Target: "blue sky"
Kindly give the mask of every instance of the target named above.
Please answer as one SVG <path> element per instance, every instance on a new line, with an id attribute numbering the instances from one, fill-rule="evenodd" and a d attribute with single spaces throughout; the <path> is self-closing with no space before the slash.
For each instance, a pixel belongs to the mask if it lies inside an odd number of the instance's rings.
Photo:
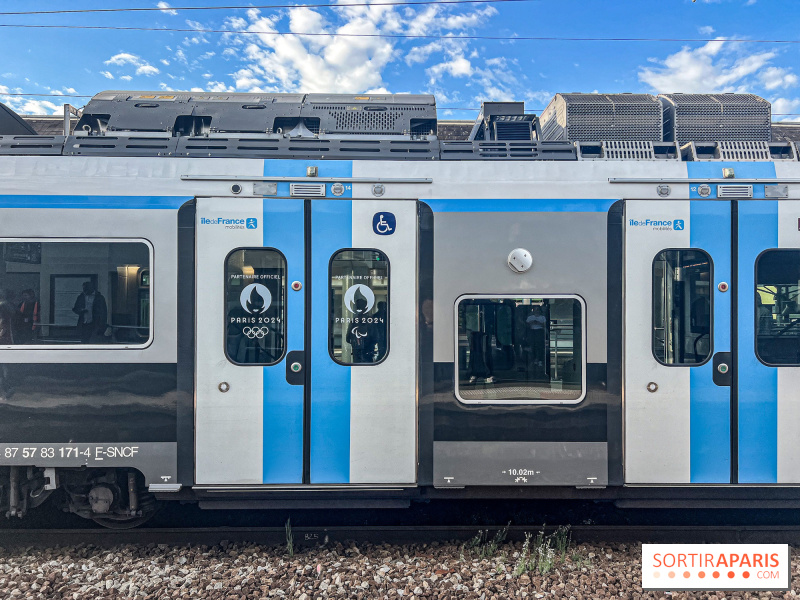
<path id="1" fill-rule="evenodd" d="M 8 96 L 12 93 L 94 94 L 105 89 L 238 91 L 249 92 L 435 93 L 442 118 L 473 118 L 482 100 L 524 100 L 530 110 L 542 109 L 555 92 L 753 92 L 773 102 L 773 113 L 800 113 L 800 44 L 738 43 L 729 40 L 800 39 L 798 0 L 606 0 L 550 0 L 484 4 L 393 6 L 310 7 L 176 11 L 165 2 L 2 0 L 1 12 L 40 10 L 141 7 L 163 7 L 155 12 L 68 15 L 0 16 L 0 24 L 89 25 L 191 29 L 187 32 L 0 28 L 0 101 L 23 113 L 54 113 L 63 102 L 60 98 Z M 474 40 L 463 36 L 704 38 L 711 42 L 617 42 Z M 359 38 L 328 36 L 335 33 L 420 34 L 442 37 L 433 39 Z M 213 29 L 326 34 L 319 36 L 203 33 L 201 29 Z M 237 0 L 170 0 L 173 6 L 247 5 Z M 252 4 L 293 4 L 282 0 L 258 0 Z M 67 101 L 80 107 L 87 99 L 69 97 Z M 774 118 L 800 120 L 800 115 Z"/>

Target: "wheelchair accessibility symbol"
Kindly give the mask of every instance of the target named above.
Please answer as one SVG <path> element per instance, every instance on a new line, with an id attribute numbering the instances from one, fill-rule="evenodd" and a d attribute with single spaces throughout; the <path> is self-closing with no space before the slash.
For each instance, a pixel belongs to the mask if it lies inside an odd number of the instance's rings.
<path id="1" fill-rule="evenodd" d="M 373 218 L 373 231 L 379 235 L 391 235 L 394 233 L 396 226 L 396 219 L 394 214 L 387 212 L 382 212 L 380 213 L 376 213 Z"/>

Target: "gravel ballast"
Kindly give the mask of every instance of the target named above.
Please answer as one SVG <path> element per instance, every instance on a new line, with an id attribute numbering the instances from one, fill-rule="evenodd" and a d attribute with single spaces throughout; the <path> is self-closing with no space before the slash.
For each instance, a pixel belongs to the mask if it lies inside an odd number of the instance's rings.
<path id="1" fill-rule="evenodd" d="M 106 549 L 89 546 L 72 546 L 43 549 L 0 549 L 0 598 L 58 598 L 77 600 L 100 598 L 193 599 L 285 599 L 354 598 L 359 600 L 404 598 L 501 600 L 505 598 L 555 598 L 578 600 L 601 598 L 707 598 L 716 600 L 742 598 L 796 598 L 800 583 L 797 560 L 792 561 L 792 590 L 787 592 L 708 592 L 684 593 L 644 592 L 641 587 L 641 552 L 639 544 L 573 545 L 563 552 L 538 553 L 545 566 L 525 571 L 526 555 L 536 555 L 534 539 L 526 550 L 521 543 L 503 543 L 495 548 L 489 545 L 437 544 L 411 546 L 335 544 L 299 551 L 290 557 L 287 548 L 221 542 L 218 546 L 129 545 Z"/>

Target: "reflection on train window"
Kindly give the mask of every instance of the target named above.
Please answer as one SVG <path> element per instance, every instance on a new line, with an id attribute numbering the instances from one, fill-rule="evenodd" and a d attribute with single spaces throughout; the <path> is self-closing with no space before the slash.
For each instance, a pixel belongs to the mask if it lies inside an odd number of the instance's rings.
<path id="1" fill-rule="evenodd" d="M 150 340 L 150 287 L 141 285 L 140 272 L 150 269 L 151 255 L 150 246 L 143 242 L 113 241 L 8 241 L 0 244 L 0 345 L 28 346 L 99 345 L 141 346 Z"/>
<path id="2" fill-rule="evenodd" d="M 656 359 L 664 365 L 698 365 L 704 363 L 712 353 L 711 334 L 712 301 L 711 286 L 711 260 L 706 252 L 699 250 L 676 250 L 663 250 L 655 258 L 653 264 L 653 311 L 652 350 Z"/>
<path id="3" fill-rule="evenodd" d="M 480 297 L 464 297 L 458 302 L 457 395 L 464 402 L 531 401 L 548 401 L 552 402 L 577 401 L 582 398 L 584 387 L 583 332 L 583 306 L 579 299 L 572 297 Z"/>
<path id="4" fill-rule="evenodd" d="M 800 364 L 800 288 L 800 250 L 778 250 L 767 250 L 758 257 L 756 264 L 755 316 L 756 322 L 756 353 L 762 362 L 772 365 L 796 365 Z"/>
<path id="5" fill-rule="evenodd" d="M 387 356 L 389 343 L 389 265 L 386 255 L 379 251 L 366 249 L 352 249 L 337 252 L 330 261 L 329 318 L 329 348 L 332 358 L 338 363 L 348 365 L 362 365 L 380 363 Z"/>
<path id="6" fill-rule="evenodd" d="M 286 314 L 286 260 L 278 250 L 258 248 L 234 250 L 226 259 L 225 282 L 226 355 L 231 362 L 243 365 L 273 365 L 281 361 L 285 352 Z"/>

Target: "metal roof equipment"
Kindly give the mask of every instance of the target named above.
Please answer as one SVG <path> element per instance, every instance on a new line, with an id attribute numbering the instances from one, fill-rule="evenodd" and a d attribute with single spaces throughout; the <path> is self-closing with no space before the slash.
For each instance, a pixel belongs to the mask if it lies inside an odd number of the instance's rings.
<path id="1" fill-rule="evenodd" d="M 664 128 L 666 140 L 683 143 L 692 142 L 735 141 L 771 141 L 771 104 L 761 97 L 751 94 L 676 94 L 659 94 L 660 100 L 664 108 Z"/>
<path id="2" fill-rule="evenodd" d="M 530 141 L 536 138 L 536 128 L 538 123 L 534 114 L 525 114 L 524 107 L 524 102 L 482 102 L 481 111 L 468 137 L 468 141 Z"/>
<path id="3" fill-rule="evenodd" d="M 91 135 L 158 132 L 177 137 L 191 137 L 221 134 L 274 134 L 292 137 L 312 137 L 322 135 L 384 135 L 431 136 L 436 134 L 436 105 L 433 95 L 388 94 L 359 96 L 339 94 L 250 94 L 238 93 L 222 94 L 183 92 L 140 92 L 108 91 L 96 95 L 86 106 L 76 131 Z"/>
<path id="4" fill-rule="evenodd" d="M 12 110 L 4 104 L 0 103 L 0 135 L 37 135 L 37 132 L 24 120 Z"/>
<path id="5" fill-rule="evenodd" d="M 562 93 L 555 96 L 542 113 L 539 119 L 543 140 L 561 140 L 594 142 L 603 141 L 663 141 L 662 107 L 657 97 L 647 94 L 630 94 Z"/>

